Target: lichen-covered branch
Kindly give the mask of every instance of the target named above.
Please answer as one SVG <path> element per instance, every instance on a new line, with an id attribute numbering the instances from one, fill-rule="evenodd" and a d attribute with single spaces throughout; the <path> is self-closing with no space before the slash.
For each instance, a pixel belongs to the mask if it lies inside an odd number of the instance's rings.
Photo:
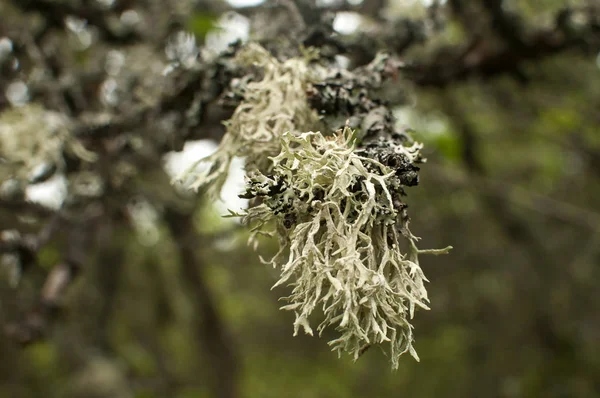
<path id="1" fill-rule="evenodd" d="M 262 74 L 256 82 L 252 71 L 241 79 L 238 94 L 241 99 L 230 120 L 226 122 L 227 131 L 216 153 L 199 161 L 208 163 L 208 170 L 191 184 L 192 188 L 206 187 L 211 195 L 218 196 L 225 179 L 233 156 L 245 156 L 248 188 L 242 197 L 251 199 L 251 208 L 241 217 L 255 234 L 277 235 L 279 242 L 279 253 L 268 262 L 281 269 L 281 279 L 274 285 L 290 284 L 294 288 L 284 309 L 295 311 L 294 334 L 301 329 L 312 335 L 309 317 L 319 307 L 326 319 L 316 329 L 321 332 L 330 325 L 340 332 L 340 337 L 330 342 L 335 350 L 349 352 L 356 360 L 369 345 L 389 342 L 392 366 L 397 369 L 399 356 L 408 351 L 417 359 L 410 322 L 416 307 L 427 308 L 426 279 L 419 265 L 417 239 L 408 228 L 407 206 L 402 199 L 404 188 L 418 183 L 421 144 L 413 141 L 407 133 L 396 127 L 391 111 L 375 96 L 383 81 L 394 76 L 394 60 L 383 54 L 368 65 L 353 72 L 339 70 L 306 58 L 293 58 L 281 63 L 257 44 L 250 44 L 238 53 L 238 62 L 248 64 L 248 59 L 261 68 Z M 346 127 L 336 132 L 332 128 L 342 120 L 346 120 Z M 312 132 L 320 126 L 324 132 Z"/>
<path id="2" fill-rule="evenodd" d="M 420 144 L 388 146 L 395 157 L 404 161 L 389 167 L 372 158 L 359 155 L 355 150 L 355 137 L 349 127 L 328 138 L 319 133 L 283 134 L 281 154 L 273 158 L 272 175 L 255 174 L 249 176 L 246 197 L 261 199 L 262 205 L 250 208 L 243 220 L 253 227 L 253 232 L 276 234 L 280 242 L 280 252 L 269 262 L 281 269 L 281 277 L 275 286 L 289 284 L 294 288 L 283 309 L 295 311 L 294 334 L 302 328 L 305 333 L 314 334 L 308 318 L 319 307 L 326 317 L 316 329 L 321 333 L 326 327 L 333 327 L 340 332 L 340 337 L 330 342 L 334 350 L 348 352 L 356 359 L 372 344 L 389 343 L 392 366 L 397 369 L 399 356 L 408 351 L 417 359 L 410 321 L 417 307 L 427 309 L 427 292 L 424 285 L 426 279 L 419 265 L 416 238 L 409 231 L 405 204 L 402 200 L 405 172 L 412 172 L 412 164 L 419 159 Z M 408 247 L 404 254 L 400 247 Z"/>

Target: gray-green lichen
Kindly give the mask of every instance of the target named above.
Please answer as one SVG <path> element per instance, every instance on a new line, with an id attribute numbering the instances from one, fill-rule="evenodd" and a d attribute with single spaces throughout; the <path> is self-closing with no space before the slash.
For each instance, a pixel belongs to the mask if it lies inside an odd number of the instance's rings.
<path id="1" fill-rule="evenodd" d="M 404 188 L 418 183 L 421 144 L 414 142 L 406 132 L 396 131 L 392 114 L 381 101 L 370 98 L 370 91 L 380 84 L 387 58 L 378 58 L 362 72 L 345 73 L 310 64 L 306 57 L 279 61 L 257 44 L 250 43 L 236 54 L 235 62 L 249 71 L 236 84 L 232 83 L 233 97 L 241 99 L 231 118 L 225 122 L 226 133 L 214 154 L 198 162 L 183 178 L 192 177 L 191 188 L 204 187 L 209 195 L 217 198 L 225 181 L 232 159 L 236 156 L 245 157 L 247 176 L 245 198 L 252 199 L 250 208 L 243 214 L 236 214 L 252 229 L 254 242 L 257 234 L 276 235 L 279 240 L 279 251 L 268 263 L 281 269 L 281 276 L 275 286 L 290 285 L 293 289 L 283 309 L 295 312 L 294 333 L 301 331 L 313 335 L 310 318 L 323 317 L 316 329 L 320 335 L 327 327 L 335 328 L 341 335 L 329 343 L 339 353 L 348 351 L 356 360 L 370 345 L 388 345 L 393 368 L 397 368 L 399 357 L 406 352 L 418 359 L 413 343 L 413 328 L 410 321 L 417 307 L 427 309 L 426 279 L 419 265 L 418 255 L 422 253 L 445 253 L 449 249 L 424 251 L 416 247 L 417 238 L 409 231 Z M 347 127 L 335 133 L 325 126 L 334 124 L 342 117 L 360 129 L 356 132 Z M 209 167 L 204 173 L 194 174 L 198 163 L 207 163 Z M 262 72 L 257 79 L 251 67 Z"/>
<path id="2" fill-rule="evenodd" d="M 440 253 L 448 251 L 420 251 L 416 246 L 417 238 L 410 233 L 404 204 L 400 199 L 403 184 L 397 170 L 371 158 L 357 155 L 351 130 L 345 129 L 328 138 L 317 132 L 283 134 L 281 152 L 272 159 L 271 175 L 256 172 L 248 177 L 246 197 L 260 199 L 262 203 L 248 210 L 243 219 L 255 233 L 277 234 L 280 241 L 280 251 L 269 262 L 281 269 L 281 277 L 275 286 L 287 284 L 294 288 L 283 309 L 294 311 L 296 316 L 294 327 L 295 335 L 301 328 L 305 333 L 314 334 L 308 318 L 317 310 L 323 311 L 324 319 L 317 327 L 319 334 L 327 327 L 334 327 L 341 336 L 329 343 L 337 352 L 348 351 L 356 360 L 370 345 L 388 343 L 392 366 L 397 369 L 399 356 L 408 351 L 418 360 L 413 344 L 413 328 L 410 321 L 417 307 L 427 309 L 428 296 L 424 284 L 427 280 L 419 266 L 418 253 Z M 410 163 L 419 158 L 419 143 L 409 147 L 397 146 L 395 152 Z M 401 251 L 403 244 L 407 249 L 406 254 Z"/>
<path id="3" fill-rule="evenodd" d="M 1 176 L 3 180 L 10 178 L 35 182 L 37 174 L 43 173 L 43 169 L 61 169 L 64 165 L 64 153 L 70 153 L 86 161 L 91 161 L 95 160 L 95 155 L 84 148 L 82 144 L 72 136 L 69 120 L 62 115 L 45 109 L 41 106 L 36 104 L 30 104 L 22 107 L 10 108 L 0 113 L 0 156 Z"/>
<path id="4" fill-rule="evenodd" d="M 309 106 L 306 97 L 306 90 L 311 78 L 311 72 L 306 58 L 294 58 L 281 62 L 276 59 L 266 50 L 257 44 L 251 43 L 238 52 L 235 61 L 238 65 L 245 67 L 255 66 L 263 72 L 261 80 L 248 82 L 242 89 L 243 99 L 234 112 L 231 118 L 225 122 L 226 132 L 216 152 L 196 163 L 181 179 L 186 180 L 192 174 L 193 180 L 189 186 L 195 190 L 205 186 L 210 196 L 218 197 L 226 178 L 232 159 L 236 156 L 243 156 L 249 168 L 255 168 L 262 170 L 270 166 L 266 156 L 273 156 L 279 152 L 281 135 L 287 131 L 297 133 L 317 128 L 319 124 L 318 114 Z M 209 166 L 207 171 L 195 174 L 195 170 L 201 162 Z"/>

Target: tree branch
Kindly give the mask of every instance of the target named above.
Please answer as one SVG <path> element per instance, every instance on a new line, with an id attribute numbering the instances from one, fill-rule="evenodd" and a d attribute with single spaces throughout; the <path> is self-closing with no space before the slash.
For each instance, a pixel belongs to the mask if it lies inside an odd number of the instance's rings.
<path id="1" fill-rule="evenodd" d="M 416 63 L 405 68 L 407 77 L 420 86 L 441 88 L 477 77 L 487 79 L 502 75 L 516 73 L 523 64 L 529 61 L 540 61 L 569 50 L 579 48 L 591 43 L 593 47 L 600 47 L 600 14 L 597 8 L 589 7 L 581 10 L 563 10 L 556 17 L 556 25 L 550 29 L 541 29 L 534 33 L 528 38 L 512 38 L 504 44 L 500 45 L 489 39 L 481 39 L 476 43 L 472 43 L 466 50 L 459 47 L 441 48 L 431 58 L 431 62 Z M 497 30 L 507 33 L 509 23 L 502 17 L 498 17 Z M 575 23 L 570 21 L 576 13 L 579 17 L 584 17 L 585 23 L 578 23 L 576 28 L 572 28 Z"/>
<path id="2" fill-rule="evenodd" d="M 38 0 L 17 0 L 10 2 L 16 7 L 27 12 L 37 12 L 45 17 L 49 25 L 60 29 L 64 29 L 65 18 L 72 16 L 86 20 L 89 24 L 94 26 L 98 29 L 102 39 L 109 43 L 125 45 L 142 40 L 134 30 L 128 30 L 122 33 L 116 32 L 110 27 L 106 20 L 107 11 L 96 9 L 98 8 L 89 5 L 83 6 L 76 6 L 64 1 Z"/>
<path id="3" fill-rule="evenodd" d="M 490 16 L 492 29 L 508 44 L 516 49 L 524 49 L 526 45 L 524 38 L 522 26 L 519 22 L 516 15 L 513 15 L 504 10 L 504 0 L 481 0 L 482 5 L 489 15 Z"/>

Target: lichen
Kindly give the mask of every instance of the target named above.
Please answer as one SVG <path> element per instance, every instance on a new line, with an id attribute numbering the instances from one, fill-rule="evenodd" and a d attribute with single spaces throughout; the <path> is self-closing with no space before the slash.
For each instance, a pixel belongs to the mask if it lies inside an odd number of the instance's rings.
<path id="1" fill-rule="evenodd" d="M 311 72 L 306 57 L 292 58 L 282 62 L 273 57 L 269 52 L 257 44 L 251 43 L 238 52 L 234 61 L 241 67 L 257 67 L 263 73 L 261 80 L 249 81 L 242 88 L 243 99 L 234 112 L 231 118 L 225 122 L 226 132 L 215 153 L 195 163 L 179 180 L 186 180 L 192 177 L 189 187 L 196 190 L 206 186 L 209 196 L 218 197 L 225 182 L 232 159 L 236 156 L 245 157 L 248 168 L 265 171 L 271 164 L 266 160 L 268 156 L 273 156 L 279 152 L 281 135 L 287 131 L 294 134 L 319 127 L 319 119 L 317 114 L 309 105 L 306 99 L 306 90 L 311 78 Z M 204 163 L 209 167 L 203 172 L 196 172 L 198 165 Z"/>
<path id="2" fill-rule="evenodd" d="M 248 176 L 246 198 L 260 198 L 261 204 L 251 208 L 242 216 L 245 223 L 251 225 L 254 233 L 277 234 L 280 242 L 280 251 L 268 262 L 281 269 L 281 277 L 274 287 L 289 284 L 294 288 L 283 309 L 294 311 L 296 318 L 294 325 L 295 335 L 301 328 L 305 333 L 314 334 L 308 318 L 320 307 L 325 319 L 316 327 L 320 335 L 330 325 L 340 332 L 340 337 L 328 343 L 339 353 L 348 351 L 356 360 L 365 349 L 374 344 L 388 343 L 392 366 L 397 369 L 399 356 L 406 352 L 418 359 L 413 343 L 413 326 L 409 323 L 417 307 L 427 309 L 428 296 L 424 284 L 427 280 L 419 266 L 418 254 L 427 252 L 439 254 L 448 250 L 422 251 L 416 247 L 417 238 L 409 232 L 405 205 L 400 196 L 404 194 L 402 176 L 407 166 L 419 158 L 419 144 L 393 146 L 393 152 L 407 162 L 395 168 L 385 165 L 375 159 L 357 154 L 353 132 L 347 128 L 330 137 L 314 132 L 297 134 L 286 133 L 282 136 L 280 153 L 270 159 L 273 164 L 269 175 L 257 171 Z M 404 243 L 407 248 L 405 254 L 400 250 Z"/>
<path id="3" fill-rule="evenodd" d="M 61 169 L 64 165 L 64 153 L 70 153 L 86 161 L 91 161 L 95 160 L 95 155 L 85 149 L 81 143 L 71 135 L 72 129 L 68 119 L 58 113 L 50 111 L 37 104 L 30 104 L 22 107 L 10 108 L 0 114 L 0 153 L 3 179 L 14 178 L 21 180 L 35 180 L 35 176 L 42 168 Z"/>

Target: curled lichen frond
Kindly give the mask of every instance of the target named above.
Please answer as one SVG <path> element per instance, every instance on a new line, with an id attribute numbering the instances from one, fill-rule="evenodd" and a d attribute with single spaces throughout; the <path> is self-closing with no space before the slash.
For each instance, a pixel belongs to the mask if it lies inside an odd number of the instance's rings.
<path id="1" fill-rule="evenodd" d="M 91 161 L 95 160 L 95 155 L 85 149 L 81 143 L 73 137 L 71 133 L 72 129 L 68 119 L 58 113 L 47 110 L 35 104 L 9 109 L 0 114 L 0 152 L 1 162 L 4 170 L 2 174 L 5 178 L 13 177 L 26 180 L 41 167 L 49 167 L 60 169 L 64 166 L 64 151 L 70 153 L 86 161 Z"/>
<path id="2" fill-rule="evenodd" d="M 226 133 L 216 152 L 195 164 L 191 170 L 195 170 L 200 162 L 208 165 L 207 170 L 194 176 L 190 187 L 196 189 L 206 186 L 212 195 L 217 197 L 225 181 L 232 159 L 236 156 L 245 156 L 248 167 L 264 171 L 271 167 L 267 157 L 275 155 L 280 151 L 280 140 L 282 133 L 288 131 L 294 134 L 316 128 L 319 122 L 318 114 L 310 108 L 306 99 L 306 90 L 311 78 L 311 70 L 305 58 L 294 58 L 281 62 L 275 58 L 265 49 L 252 42 L 238 52 L 235 61 L 242 67 L 254 66 L 263 71 L 261 80 L 248 82 L 243 89 L 243 100 L 236 108 L 231 118 L 225 122 Z"/>
<path id="3" fill-rule="evenodd" d="M 283 134 L 281 153 L 272 158 L 273 166 L 270 176 L 256 172 L 248 178 L 246 197 L 261 197 L 262 204 L 248 210 L 244 221 L 254 225 L 255 232 L 263 232 L 274 227 L 280 237 L 280 251 L 272 260 L 273 265 L 281 267 L 281 277 L 275 286 L 289 284 L 294 288 L 283 309 L 295 311 L 294 330 L 313 334 L 308 317 L 318 308 L 322 309 L 324 319 L 317 328 L 320 333 L 330 325 L 342 334 L 330 343 L 334 350 L 348 352 L 356 359 L 372 344 L 388 343 L 393 367 L 398 367 L 398 357 L 407 351 L 417 358 L 413 345 L 413 333 L 410 321 L 416 307 L 427 308 L 427 292 L 424 285 L 426 279 L 418 263 L 417 239 L 409 232 L 404 203 L 399 199 L 402 192 L 399 172 L 373 159 L 357 155 L 351 131 L 347 129 L 330 138 L 319 133 Z M 408 251 L 404 254 L 400 248 L 403 240 Z"/>

